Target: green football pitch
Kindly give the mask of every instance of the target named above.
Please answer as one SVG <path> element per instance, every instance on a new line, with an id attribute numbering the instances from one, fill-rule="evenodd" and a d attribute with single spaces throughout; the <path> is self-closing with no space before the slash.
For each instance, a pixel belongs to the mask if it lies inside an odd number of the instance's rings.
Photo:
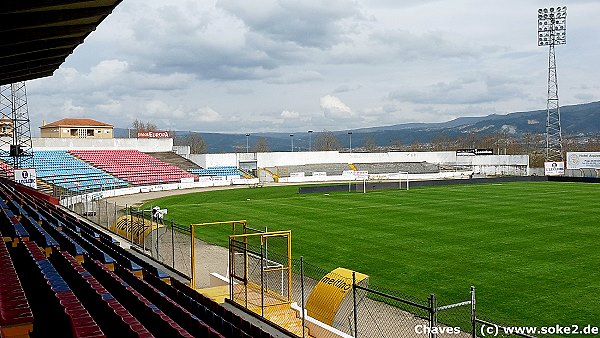
<path id="1" fill-rule="evenodd" d="M 369 274 L 371 283 L 423 299 L 435 292 L 440 305 L 467 300 L 471 284 L 477 288 L 478 311 L 484 318 L 511 325 L 600 325 L 600 186 L 595 184 L 545 182 L 513 183 L 443 186 L 369 192 L 365 194 L 353 192 L 299 194 L 296 186 L 233 189 L 173 196 L 151 202 L 167 209 L 178 224 L 185 224 L 246 219 L 251 227 L 273 230 L 292 230 L 293 254 L 295 258 L 303 256 L 306 262 L 329 270 L 339 266 Z M 199 230 L 199 237 L 211 243 L 226 246 L 231 227 L 206 227 Z"/>

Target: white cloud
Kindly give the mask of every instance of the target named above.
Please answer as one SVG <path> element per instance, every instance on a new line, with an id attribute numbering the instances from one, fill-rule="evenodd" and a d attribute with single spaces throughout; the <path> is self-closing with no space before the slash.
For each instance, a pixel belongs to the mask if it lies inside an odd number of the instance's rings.
<path id="1" fill-rule="evenodd" d="M 300 115 L 298 112 L 285 110 L 281 112 L 280 116 L 285 119 L 296 119 L 300 117 Z"/>
<path id="2" fill-rule="evenodd" d="M 334 0 L 325 2 L 317 0 L 258 0 L 252 3 L 240 0 L 196 1 L 127 0 L 121 3 L 51 77 L 27 82 L 31 123 L 80 115 L 95 116 L 118 127 L 128 127 L 135 118 L 174 129 L 206 131 L 243 132 L 342 129 L 412 122 L 439 122 L 462 116 L 530 110 L 545 107 L 547 88 L 547 49 L 536 47 L 535 16 L 538 8 L 547 5 L 545 0 L 510 0 L 482 5 L 471 0 L 406 0 Z M 569 1 L 568 44 L 556 49 L 562 104 L 573 104 L 600 100 L 600 68 L 596 67 L 600 47 L 590 44 L 600 33 L 596 18 L 600 15 L 600 1 Z"/>
<path id="3" fill-rule="evenodd" d="M 327 95 L 320 98 L 320 106 L 322 110 L 325 117 L 332 119 L 349 119 L 354 115 L 351 109 L 337 97 L 331 95 Z"/>
<path id="4" fill-rule="evenodd" d="M 194 121 L 205 122 L 214 122 L 222 120 L 222 115 L 217 112 L 211 108 L 207 106 L 199 109 L 196 112 L 192 113 L 192 117 Z"/>

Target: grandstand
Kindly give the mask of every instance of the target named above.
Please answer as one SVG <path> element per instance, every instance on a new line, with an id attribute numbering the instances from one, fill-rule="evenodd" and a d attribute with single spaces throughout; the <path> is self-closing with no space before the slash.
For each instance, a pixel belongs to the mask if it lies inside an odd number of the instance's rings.
<path id="1" fill-rule="evenodd" d="M 440 172 L 440 165 L 426 162 L 384 162 L 382 163 L 353 163 L 347 164 L 343 163 L 331 164 L 312 164 L 272 167 L 266 168 L 282 177 L 289 176 L 290 173 L 304 173 L 308 175 L 317 172 L 324 172 L 328 176 L 342 175 L 344 171 L 352 170 L 357 171 L 365 171 L 371 174 L 382 174 L 402 172 L 408 172 L 412 174 L 435 173 Z"/>
<path id="2" fill-rule="evenodd" d="M 33 157 L 35 165 L 37 177 L 47 184 L 56 186 L 65 189 L 77 192 L 91 191 L 105 189 L 114 189 L 128 186 L 127 182 L 117 178 L 72 156 L 65 151 L 55 150 L 49 150 L 45 151 L 35 151 Z"/>
<path id="3" fill-rule="evenodd" d="M 234 166 L 215 166 L 217 167 L 212 167 L 193 169 L 187 170 L 191 173 L 195 174 L 199 176 L 222 176 L 227 177 L 231 176 L 240 177 L 247 175 L 248 174 L 243 172 Z"/>
<path id="4" fill-rule="evenodd" d="M 183 157 L 176 154 L 177 153 L 170 151 L 172 152 L 147 152 L 145 153 L 161 161 L 177 167 L 189 172 L 190 170 L 202 168 L 195 163 Z"/>
<path id="5" fill-rule="evenodd" d="M 193 181 L 197 179 L 197 175 L 186 172 L 180 168 L 161 161 L 149 155 L 137 150 L 71 150 L 70 154 L 108 172 L 117 177 L 135 185 L 167 183 L 170 182 L 179 182 L 183 179 L 190 179 Z"/>
<path id="6" fill-rule="evenodd" d="M 173 276 L 169 275 L 124 247 L 115 244 L 114 239 L 57 205 L 57 201 L 18 185 L 13 187 L 7 180 L 0 183 L 0 231 L 7 244 L 0 247 L 1 278 L 0 297 L 0 327 L 2 337 L 39 337 L 43 336 L 80 337 L 272 337 L 272 335 L 252 323 L 197 293 Z"/>

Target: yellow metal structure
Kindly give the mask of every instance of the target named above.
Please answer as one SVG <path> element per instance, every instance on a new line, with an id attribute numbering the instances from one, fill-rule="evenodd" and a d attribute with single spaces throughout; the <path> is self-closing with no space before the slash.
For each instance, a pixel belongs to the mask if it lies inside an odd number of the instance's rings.
<path id="1" fill-rule="evenodd" d="M 266 168 L 260 168 L 258 169 L 259 173 L 259 179 L 260 177 L 260 171 L 263 171 L 271 175 L 273 179 L 274 182 L 279 182 L 279 175 Z"/>
<path id="2" fill-rule="evenodd" d="M 358 170 L 356 166 L 352 163 L 348 163 L 348 167 L 349 166 L 351 170 L 356 171 Z"/>
<path id="3" fill-rule="evenodd" d="M 312 317 L 328 325 L 333 325 L 335 317 L 344 299 L 348 293 L 352 291 L 353 287 L 353 271 L 344 268 L 338 267 L 326 275 L 316 284 L 308 298 L 306 305 L 307 314 Z M 357 284 L 367 279 L 369 276 L 355 271 L 355 281 Z"/>
<path id="4" fill-rule="evenodd" d="M 266 307 L 292 303 L 291 237 L 291 231 L 270 232 L 233 235 L 229 237 L 230 261 L 229 271 L 230 275 L 230 291 L 232 300 L 239 303 L 249 309 L 263 315 Z M 270 266 L 264 264 L 267 260 L 267 243 L 268 239 L 279 239 L 285 241 L 286 257 L 281 258 L 284 262 Z M 264 274 L 279 273 L 285 274 L 285 285 L 281 285 L 280 293 L 266 286 Z M 259 273 L 253 275 L 249 268 L 251 261 L 260 264 Z M 241 267 L 236 263 L 241 259 L 235 256 L 242 254 L 243 265 Z M 259 300 L 255 298 L 257 294 L 252 291 L 258 291 Z M 235 295 L 242 295 L 240 298 Z M 260 253 L 255 252 L 260 249 Z"/>
<path id="5" fill-rule="evenodd" d="M 303 328 L 301 316 L 291 307 L 292 302 L 291 239 L 291 231 L 279 231 L 275 232 L 251 233 L 239 235 L 233 235 L 229 237 L 229 257 L 230 299 L 236 303 L 289 331 L 301 337 Z M 311 337 L 308 329 L 304 328 L 304 337 Z"/>
<path id="6" fill-rule="evenodd" d="M 232 229 L 232 234 L 236 234 L 237 231 L 239 231 L 241 225 L 243 234 L 247 232 L 247 220 L 235 220 L 237 221 L 232 221 L 212 222 L 196 224 L 190 224 L 191 255 L 191 274 L 190 287 L 196 291 L 196 283 L 197 279 L 196 272 L 195 237 L 195 228 L 198 227 L 214 226 L 225 225 L 230 225 Z"/>
<path id="7" fill-rule="evenodd" d="M 160 228 L 164 227 L 164 225 L 151 220 L 132 215 L 119 217 L 117 220 L 109 229 L 111 231 L 139 245 L 142 245 L 145 239 L 149 236 L 151 232 Z"/>

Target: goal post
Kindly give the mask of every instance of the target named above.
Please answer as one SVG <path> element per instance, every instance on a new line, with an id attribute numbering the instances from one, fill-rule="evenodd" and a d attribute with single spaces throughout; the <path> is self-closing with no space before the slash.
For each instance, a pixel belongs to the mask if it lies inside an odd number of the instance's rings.
<path id="1" fill-rule="evenodd" d="M 277 231 L 273 232 L 250 233 L 229 236 L 229 274 L 230 300 L 262 316 L 271 309 L 277 309 L 277 305 L 291 304 L 292 300 L 291 243 L 291 231 Z M 267 242 L 269 241 L 268 250 L 267 254 Z"/>
<path id="2" fill-rule="evenodd" d="M 254 232 L 254 229 L 248 227 L 246 220 L 236 220 L 232 221 L 213 222 L 194 224 L 190 224 L 189 230 L 190 232 L 190 258 L 191 272 L 190 287 L 196 290 L 197 288 L 196 284 L 198 280 L 198 276 L 196 266 L 197 261 L 195 243 L 196 239 L 195 237 L 197 232 L 196 228 L 200 228 L 210 226 L 231 226 L 231 232 L 233 235 L 240 234 L 245 234 L 250 231 Z"/>
<path id="3" fill-rule="evenodd" d="M 406 184 L 406 190 L 409 190 L 409 172 L 401 171 L 399 171 L 398 174 L 398 179 L 399 185 L 398 187 L 401 191 L 402 189 L 402 181 L 404 177 Z"/>

